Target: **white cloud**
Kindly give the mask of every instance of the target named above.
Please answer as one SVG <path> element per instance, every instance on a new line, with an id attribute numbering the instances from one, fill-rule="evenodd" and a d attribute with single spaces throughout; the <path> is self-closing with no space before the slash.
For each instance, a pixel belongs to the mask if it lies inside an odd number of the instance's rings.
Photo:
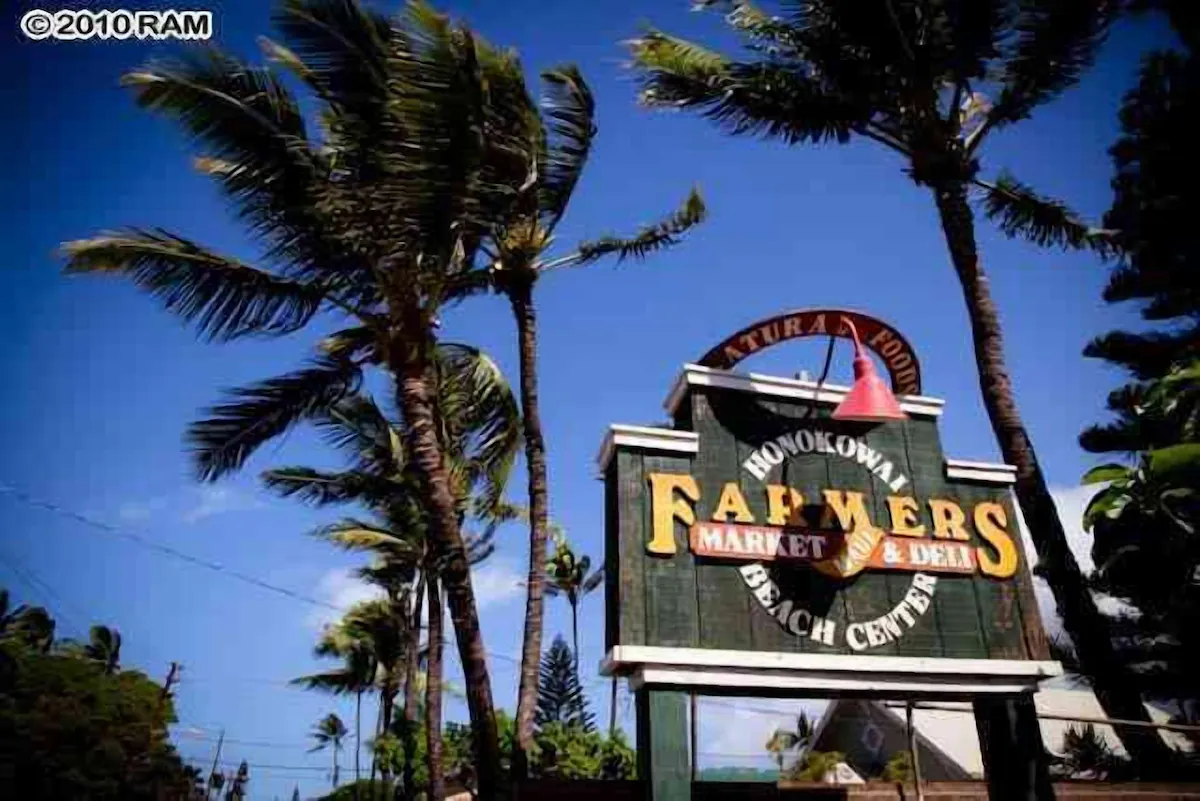
<path id="1" fill-rule="evenodd" d="M 493 605 L 501 605 L 523 594 L 525 575 L 519 571 L 512 561 L 503 557 L 489 560 L 473 571 L 472 580 L 476 596 L 477 607 L 482 608 Z"/>
<path id="2" fill-rule="evenodd" d="M 1083 513 L 1090 501 L 1103 485 L 1085 485 L 1050 488 L 1067 540 L 1069 548 L 1083 572 L 1088 573 L 1095 569 L 1091 555 L 1092 536 L 1082 527 Z M 1035 592 L 1046 629 L 1053 637 L 1062 634 L 1062 624 L 1057 614 L 1054 596 L 1044 579 L 1034 577 Z M 1110 596 L 1096 595 L 1097 604 L 1101 611 L 1107 614 L 1129 611 L 1130 607 Z M 1025 550 L 1031 565 L 1037 565 L 1037 556 L 1018 505 L 1017 514 Z"/>
<path id="3" fill-rule="evenodd" d="M 340 609 L 345 609 L 357 603 L 381 596 L 381 591 L 354 575 L 350 568 L 337 568 L 328 571 L 318 581 L 315 595 L 317 599 Z M 326 608 L 314 608 L 305 619 L 306 624 L 312 628 L 319 630 L 338 619 L 342 613 L 334 609 Z"/>
<path id="4" fill-rule="evenodd" d="M 143 522 L 149 519 L 155 514 L 166 508 L 169 499 L 165 496 L 160 496 L 143 501 L 128 501 L 120 505 L 117 512 L 117 516 L 121 521 L 126 523 Z"/>
<path id="5" fill-rule="evenodd" d="M 181 515 L 183 522 L 193 524 L 215 515 L 236 511 L 242 511 L 260 508 L 263 504 L 259 500 L 228 487 L 212 487 L 207 486 L 198 488 L 194 491 L 196 499 Z"/>
<path id="6" fill-rule="evenodd" d="M 723 698 L 719 699 L 701 699 L 699 703 L 699 761 L 701 766 L 750 766 L 762 768 L 770 767 L 774 762 L 764 746 L 778 728 L 793 729 L 800 711 L 806 712 L 815 726 L 824 710 L 826 701 Z"/>

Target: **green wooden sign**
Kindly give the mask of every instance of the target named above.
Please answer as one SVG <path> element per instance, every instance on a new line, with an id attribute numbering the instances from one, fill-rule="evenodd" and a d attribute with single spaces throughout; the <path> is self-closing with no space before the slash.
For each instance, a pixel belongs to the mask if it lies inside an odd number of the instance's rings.
<path id="1" fill-rule="evenodd" d="M 688 366 L 668 400 L 672 428 L 612 427 L 601 456 L 606 491 L 607 645 L 729 650 L 747 652 L 814 653 L 1021 660 L 1046 658 L 1046 646 L 1009 492 L 1014 473 L 1006 466 L 947 461 L 936 426 L 942 402 L 918 396 L 900 397 L 909 420 L 873 424 L 836 421 L 828 415 L 844 391 L 795 380 L 743 375 L 714 368 Z"/>

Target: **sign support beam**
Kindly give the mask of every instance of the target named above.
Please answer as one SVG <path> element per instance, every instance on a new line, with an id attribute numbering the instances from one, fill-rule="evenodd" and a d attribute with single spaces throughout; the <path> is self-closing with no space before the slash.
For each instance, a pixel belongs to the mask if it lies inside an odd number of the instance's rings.
<path id="1" fill-rule="evenodd" d="M 989 799 L 1008 801 L 1052 801 L 1055 797 L 1048 770 L 1048 763 L 1032 695 L 1026 693 L 1017 696 L 999 697 L 977 697 L 973 704 L 977 729 L 987 782 Z"/>
<path id="2" fill-rule="evenodd" d="M 692 780 L 689 750 L 688 715 L 689 693 L 681 690 L 642 687 L 635 691 L 637 739 L 638 776 L 644 784 L 646 801 L 690 801 Z"/>

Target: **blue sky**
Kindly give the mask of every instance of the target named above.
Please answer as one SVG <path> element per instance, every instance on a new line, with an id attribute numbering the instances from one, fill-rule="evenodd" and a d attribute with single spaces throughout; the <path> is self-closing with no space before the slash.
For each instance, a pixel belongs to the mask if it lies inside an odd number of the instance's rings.
<path id="1" fill-rule="evenodd" d="M 947 453 L 960 458 L 998 457 L 978 394 L 965 314 L 929 196 L 907 181 L 896 158 L 869 143 L 811 148 L 729 139 L 695 116 L 641 111 L 620 45 L 646 22 L 714 43 L 726 42 L 718 15 L 690 13 L 684 0 L 659 0 L 627 12 L 616 3 L 479 1 L 451 5 L 492 41 L 518 48 L 530 73 L 561 62 L 578 62 L 597 95 L 600 138 L 559 240 L 632 229 L 675 207 L 694 182 L 708 199 L 712 218 L 683 245 L 642 265 L 594 267 L 552 276 L 539 287 L 543 413 L 549 446 L 552 513 L 584 551 L 601 559 L 602 496 L 593 457 L 609 422 L 655 422 L 678 368 L 745 323 L 789 307 L 836 305 L 867 309 L 903 330 L 922 358 L 926 393 L 948 399 L 942 430 Z M 119 75 L 165 49 L 133 42 L 19 42 L 12 23 L 30 3 L 1 11 L 0 74 L 13 75 L 17 112 L 0 135 L 17 178 L 0 185 L 8 265 L 0 275 L 0 359 L 8 385 L 0 400 L 6 447 L 0 453 L 0 482 L 112 526 L 324 601 L 344 604 L 360 592 L 344 573 L 353 561 L 303 534 L 337 513 L 317 513 L 262 494 L 254 476 L 268 465 L 329 463 L 331 457 L 304 431 L 259 454 L 241 476 L 211 487 L 194 483 L 182 445 L 183 428 L 220 389 L 262 378 L 300 363 L 317 334 L 224 346 L 205 345 L 148 299 L 122 282 L 63 277 L 54 251 L 60 242 L 123 225 L 162 226 L 247 259 L 255 252 L 204 179 L 190 170 L 188 144 L 168 123 L 137 110 L 117 84 Z M 177 696 L 181 751 L 190 758 L 209 759 L 216 731 L 228 731 L 225 758 L 281 767 L 251 768 L 255 799 L 320 791 L 326 758 L 305 755 L 304 733 L 330 708 L 351 719 L 351 705 L 283 687 L 285 680 L 320 667 L 310 654 L 322 610 L 147 549 L 0 493 L 0 583 L 57 612 L 64 634 L 79 635 L 95 620 L 118 626 L 125 637 L 125 662 L 161 678 L 172 659 L 185 665 Z M 1066 496 L 1092 461 L 1075 443 L 1080 428 L 1102 416 L 1103 397 L 1119 378 L 1114 371 L 1079 356 L 1088 338 L 1114 327 L 1136 325 L 1135 314 L 1100 302 L 1105 269 L 1090 256 L 1048 252 L 1005 239 L 982 222 L 980 248 L 1006 328 L 1008 360 L 1021 408 L 1049 479 Z M 1023 125 L 995 135 L 983 154 L 988 175 L 1003 167 L 1094 219 L 1109 203 L 1107 146 L 1115 139 L 1118 100 L 1133 80 L 1139 53 L 1167 36 L 1161 25 L 1147 20 L 1122 25 L 1083 84 Z M 497 700 L 511 707 L 516 684 L 515 666 L 500 656 L 519 652 L 524 532 L 514 526 L 478 579 Z M 512 321 L 500 300 L 483 299 L 458 308 L 446 319 L 447 336 L 483 346 L 515 377 Z M 701 747 L 709 764 L 739 761 L 719 754 L 760 754 L 770 716 L 705 706 Z M 268 2 L 199 0 L 189 5 L 214 10 L 219 45 L 248 56 L 269 26 Z M 745 365 L 764 372 L 818 371 L 816 347 L 797 343 Z M 602 608 L 598 595 L 583 605 L 583 665 L 601 658 Z M 570 632 L 566 605 L 551 601 L 546 636 Z M 604 683 L 588 673 L 599 713 L 606 714 Z M 847 379 L 850 361 L 842 350 L 832 379 Z M 744 728 L 714 724 L 735 714 Z M 466 718 L 461 704 L 451 704 L 450 717 Z"/>

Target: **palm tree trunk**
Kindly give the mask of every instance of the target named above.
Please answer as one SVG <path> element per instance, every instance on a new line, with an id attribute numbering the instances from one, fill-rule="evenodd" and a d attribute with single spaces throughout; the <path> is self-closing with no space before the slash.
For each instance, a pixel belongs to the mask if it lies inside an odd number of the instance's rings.
<path id="1" fill-rule="evenodd" d="M 611 680 L 610 714 L 609 737 L 614 737 L 616 730 L 616 719 L 617 697 L 618 692 L 617 677 L 614 675 Z"/>
<path id="2" fill-rule="evenodd" d="M 517 777 L 525 777 L 528 768 L 527 757 L 533 746 L 534 713 L 536 709 L 544 614 L 545 567 L 548 531 L 548 482 L 544 439 L 541 427 L 537 383 L 537 344 L 536 315 L 532 300 L 533 281 L 526 280 L 517 282 L 510 292 L 510 299 L 518 330 L 520 385 L 524 440 L 528 474 L 528 489 L 530 524 L 530 545 L 526 603 L 516 722 L 517 734 L 514 744 L 514 771 Z"/>
<path id="3" fill-rule="evenodd" d="M 1005 461 L 1017 468 L 1015 491 L 1045 576 L 1053 592 L 1063 624 L 1094 681 L 1094 692 L 1109 718 L 1150 722 L 1133 677 L 1116 655 L 1106 622 L 1096 607 L 1083 576 L 1068 547 L 1066 535 L 1017 408 L 1005 362 L 1000 323 L 987 278 L 978 260 L 972 212 L 962 183 L 949 183 L 933 188 L 941 224 L 968 309 L 981 390 L 988 415 Z M 1159 768 L 1170 758 L 1169 750 L 1153 729 L 1116 725 L 1116 731 L 1129 754 L 1144 768 Z"/>
<path id="4" fill-rule="evenodd" d="M 333 766 L 332 785 L 335 790 L 338 785 L 339 781 L 338 752 L 338 745 L 335 741 L 332 748 Z"/>
<path id="5" fill-rule="evenodd" d="M 426 682 L 425 727 L 427 739 L 427 765 L 429 780 L 427 798 L 431 801 L 441 801 L 445 796 L 442 735 L 442 683 L 443 679 L 442 606 L 437 578 L 432 575 L 428 581 L 429 612 L 428 647 Z"/>
<path id="6" fill-rule="evenodd" d="M 361 717 L 362 689 L 360 688 L 356 694 L 355 742 L 355 782 L 354 795 L 355 801 L 358 801 L 360 789 L 361 776 L 360 765 L 361 735 Z"/>
<path id="7" fill-rule="evenodd" d="M 407 352 L 399 367 L 400 403 L 408 428 L 408 446 L 429 507 L 434 556 L 441 566 L 440 579 L 445 585 L 466 687 L 467 700 L 474 738 L 479 798 L 489 801 L 497 797 L 500 783 L 500 757 L 490 678 L 466 552 L 434 422 L 434 405 L 427 373 L 428 359 L 421 354 Z M 397 347 L 408 350 L 402 341 Z"/>
<path id="8" fill-rule="evenodd" d="M 380 731 L 381 736 L 390 734 L 393 715 L 396 691 L 390 679 L 384 683 L 381 689 L 381 708 Z M 380 765 L 381 778 L 386 781 L 391 777 L 390 765 L 385 762 Z"/>
<path id="9" fill-rule="evenodd" d="M 581 685 L 579 648 L 578 631 L 577 606 L 578 600 L 571 602 L 572 622 L 573 648 L 575 672 L 577 682 Z"/>
<path id="10" fill-rule="evenodd" d="M 413 606 L 407 632 L 405 676 L 405 691 L 403 712 L 404 722 L 404 734 L 403 745 L 405 757 L 402 778 L 405 791 L 409 797 L 415 797 L 414 779 L 416 752 L 417 719 L 419 702 L 418 695 L 415 690 L 419 666 L 421 619 L 425 592 L 426 574 L 422 571 L 419 575 L 413 595 Z"/>

